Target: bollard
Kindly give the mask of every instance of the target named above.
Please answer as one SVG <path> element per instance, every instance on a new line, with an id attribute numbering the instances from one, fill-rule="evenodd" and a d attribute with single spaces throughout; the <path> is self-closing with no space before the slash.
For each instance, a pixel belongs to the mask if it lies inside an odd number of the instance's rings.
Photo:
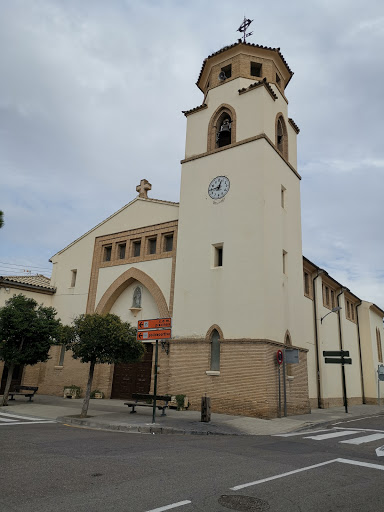
<path id="1" fill-rule="evenodd" d="M 211 402 L 210 397 L 204 396 L 201 400 L 201 422 L 210 422 L 211 418 Z"/>

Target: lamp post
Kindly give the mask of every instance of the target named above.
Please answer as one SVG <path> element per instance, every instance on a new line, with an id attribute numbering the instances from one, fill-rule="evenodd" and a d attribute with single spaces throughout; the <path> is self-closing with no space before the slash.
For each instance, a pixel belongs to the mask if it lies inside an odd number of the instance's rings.
<path id="1" fill-rule="evenodd" d="M 337 307 L 332 308 L 332 310 L 323 317 L 321 319 L 321 325 L 322 323 L 322 322 L 329 314 L 334 313 L 335 313 L 341 310 L 342 308 L 341 306 L 337 306 Z"/>

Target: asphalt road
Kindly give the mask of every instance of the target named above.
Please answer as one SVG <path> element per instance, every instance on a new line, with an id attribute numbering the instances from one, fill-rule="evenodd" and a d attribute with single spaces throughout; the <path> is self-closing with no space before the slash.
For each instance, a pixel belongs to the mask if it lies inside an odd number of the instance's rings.
<path id="1" fill-rule="evenodd" d="M 384 416 L 351 422 L 335 424 L 332 428 L 308 434 L 302 432 L 287 436 L 193 436 L 132 434 L 84 429 L 53 423 L 31 423 L 21 419 L 20 423 L 11 425 L 3 422 L 0 426 L 0 512 L 60 512 L 64 511 L 89 512 L 138 512 L 170 510 L 185 512 L 199 511 L 218 512 L 227 510 L 254 511 L 358 511 L 367 512 L 384 510 L 382 487 L 384 480 L 384 457 L 376 455 L 376 449 L 384 444 Z M 368 436 L 375 436 L 374 440 L 362 442 Z"/>

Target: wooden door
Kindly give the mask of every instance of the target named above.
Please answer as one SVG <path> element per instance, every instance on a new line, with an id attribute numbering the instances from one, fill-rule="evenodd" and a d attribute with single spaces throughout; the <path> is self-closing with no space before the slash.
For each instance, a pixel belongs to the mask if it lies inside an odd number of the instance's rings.
<path id="1" fill-rule="evenodd" d="M 115 365 L 112 386 L 111 398 L 118 399 L 125 399 L 132 398 L 132 393 L 137 393 L 148 394 L 150 391 L 152 364 L 153 345 L 148 343 L 146 345 L 146 351 L 141 362 L 135 363 L 121 363 Z"/>
<path id="2" fill-rule="evenodd" d="M 23 371 L 24 365 L 19 365 L 21 366 L 15 366 L 11 382 L 10 391 L 14 390 L 14 386 L 21 385 Z M 8 374 L 8 368 L 9 367 L 5 366 L 3 372 L 1 380 L 0 391 L 0 395 L 4 393 L 4 391 Z"/>

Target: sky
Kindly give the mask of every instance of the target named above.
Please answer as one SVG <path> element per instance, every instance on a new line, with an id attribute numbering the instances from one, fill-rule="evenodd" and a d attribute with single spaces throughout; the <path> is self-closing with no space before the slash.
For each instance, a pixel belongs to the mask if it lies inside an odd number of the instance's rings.
<path id="1" fill-rule="evenodd" d="M 289 114 L 301 129 L 298 139 L 298 170 L 301 176 L 303 254 L 362 299 L 372 301 L 384 309 L 384 239 L 382 234 L 384 166 L 383 116 L 384 110 L 384 2 L 373 0 L 299 0 L 266 2 L 222 0 L 109 0 L 0 0 L 0 210 L 4 210 L 5 224 L 0 231 L 0 275 L 21 275 L 26 270 L 50 276 L 50 257 L 137 196 L 136 186 L 143 177 L 152 183 L 151 197 L 178 202 L 180 183 L 180 161 L 184 155 L 186 121 L 182 112 L 201 104 L 204 98 L 195 84 L 205 57 L 238 39 L 237 29 L 245 15 L 253 20 L 249 42 L 280 48 L 294 75 L 286 90 L 289 101 Z"/>

